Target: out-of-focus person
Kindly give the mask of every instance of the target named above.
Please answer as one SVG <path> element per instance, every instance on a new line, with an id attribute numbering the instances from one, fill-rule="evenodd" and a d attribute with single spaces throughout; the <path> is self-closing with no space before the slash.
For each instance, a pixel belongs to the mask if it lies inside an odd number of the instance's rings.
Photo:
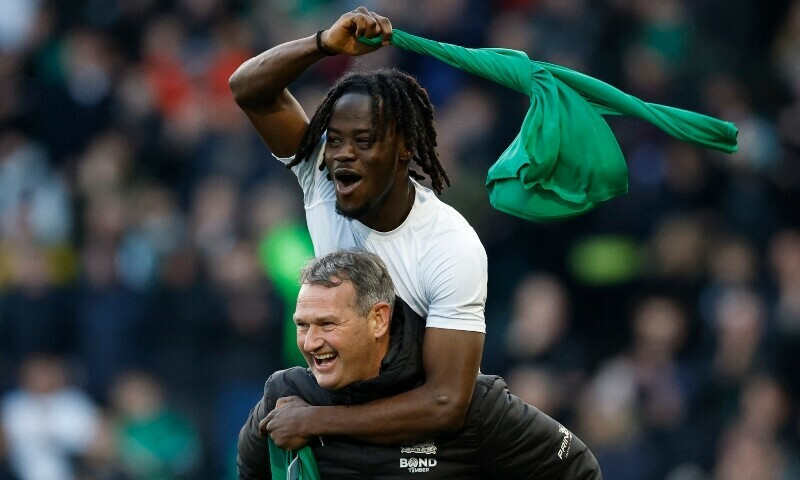
<path id="1" fill-rule="evenodd" d="M 63 360 L 52 355 L 37 354 L 26 358 L 20 366 L 19 386 L 5 395 L 0 406 L 0 420 L 7 443 L 9 459 L 12 470 L 22 480 L 73 480 L 75 471 L 73 461 L 86 453 L 96 434 L 99 420 L 99 412 L 90 397 L 80 389 L 69 385 L 67 368 Z"/>
<path id="2" fill-rule="evenodd" d="M 190 478 L 197 473 L 201 452 L 198 434 L 194 426 L 178 411 L 167 403 L 164 390 L 155 378 L 143 372 L 129 372 L 120 376 L 114 383 L 110 397 L 117 419 L 114 427 L 120 460 L 126 473 L 134 480 L 165 480 L 185 477 Z"/>

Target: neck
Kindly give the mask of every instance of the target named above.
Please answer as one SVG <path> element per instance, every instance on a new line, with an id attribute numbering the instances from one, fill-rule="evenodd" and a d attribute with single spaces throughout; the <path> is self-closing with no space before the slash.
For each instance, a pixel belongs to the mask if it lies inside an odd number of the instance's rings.
<path id="1" fill-rule="evenodd" d="M 409 214 L 413 206 L 416 192 L 413 184 L 410 178 L 407 176 L 405 182 L 400 183 L 401 188 L 394 188 L 388 192 L 383 200 L 376 202 L 376 206 L 358 219 L 362 223 L 373 230 L 381 232 L 387 232 L 395 229 L 403 223 Z"/>
<path id="2" fill-rule="evenodd" d="M 388 334 L 383 337 L 377 340 L 376 355 L 373 363 L 376 367 L 374 374 L 376 378 L 380 373 L 381 366 L 384 359 L 388 353 L 389 347 L 389 336 Z"/>

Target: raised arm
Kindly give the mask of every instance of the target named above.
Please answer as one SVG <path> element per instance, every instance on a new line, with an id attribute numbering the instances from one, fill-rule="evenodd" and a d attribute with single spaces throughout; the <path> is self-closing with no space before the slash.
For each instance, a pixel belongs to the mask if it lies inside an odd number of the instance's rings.
<path id="1" fill-rule="evenodd" d="M 229 84 L 236 102 L 245 113 L 261 137 L 273 153 L 280 157 L 289 157 L 296 153 L 309 122 L 308 118 L 296 99 L 288 92 L 287 87 L 315 62 L 325 57 L 326 53 L 317 47 L 316 34 L 278 45 L 243 63 L 230 78 Z M 320 39 L 323 48 L 333 53 L 357 56 L 376 50 L 357 41 L 358 36 L 364 35 L 369 38 L 381 36 L 384 44 L 388 44 L 391 34 L 391 24 L 388 19 L 369 11 L 362 6 L 355 10 L 342 15 L 333 26 L 323 32 Z"/>
<path id="2" fill-rule="evenodd" d="M 422 386 L 395 396 L 381 399 L 361 405 L 350 406 L 285 408 L 273 411 L 261 424 L 262 433 L 269 432 L 276 444 L 283 448 L 297 448 L 315 436 L 345 435 L 376 443 L 391 444 L 424 440 L 436 434 L 458 430 L 462 426 L 471 397 L 479 367 L 484 340 L 484 333 L 436 328 L 426 328 L 423 346 L 423 359 L 426 381 Z"/>

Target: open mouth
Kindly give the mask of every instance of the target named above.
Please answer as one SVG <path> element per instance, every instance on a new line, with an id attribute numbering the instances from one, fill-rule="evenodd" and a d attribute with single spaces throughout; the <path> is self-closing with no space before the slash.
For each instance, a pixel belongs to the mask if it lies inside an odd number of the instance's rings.
<path id="1" fill-rule="evenodd" d="M 338 357 L 338 354 L 331 352 L 332 353 L 321 354 L 317 354 L 313 355 L 314 361 L 315 366 L 319 369 L 324 369 L 331 366 L 335 362 Z"/>
<path id="2" fill-rule="evenodd" d="M 351 193 L 358 185 L 362 179 L 361 175 L 353 171 L 344 169 L 337 169 L 334 174 L 334 178 L 337 190 L 340 194 L 345 195 Z"/>

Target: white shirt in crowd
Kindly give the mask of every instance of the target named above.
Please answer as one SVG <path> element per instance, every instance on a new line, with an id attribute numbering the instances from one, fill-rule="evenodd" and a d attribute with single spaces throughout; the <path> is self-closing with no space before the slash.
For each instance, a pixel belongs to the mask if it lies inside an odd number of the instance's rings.
<path id="1" fill-rule="evenodd" d="M 0 401 L 0 422 L 7 441 L 11 465 L 22 480 L 70 480 L 75 478 L 71 462 L 72 457 L 85 454 L 95 437 L 100 421 L 99 411 L 88 396 L 78 389 L 66 387 L 54 392 L 45 394 L 37 394 L 22 390 L 11 391 Z"/>

